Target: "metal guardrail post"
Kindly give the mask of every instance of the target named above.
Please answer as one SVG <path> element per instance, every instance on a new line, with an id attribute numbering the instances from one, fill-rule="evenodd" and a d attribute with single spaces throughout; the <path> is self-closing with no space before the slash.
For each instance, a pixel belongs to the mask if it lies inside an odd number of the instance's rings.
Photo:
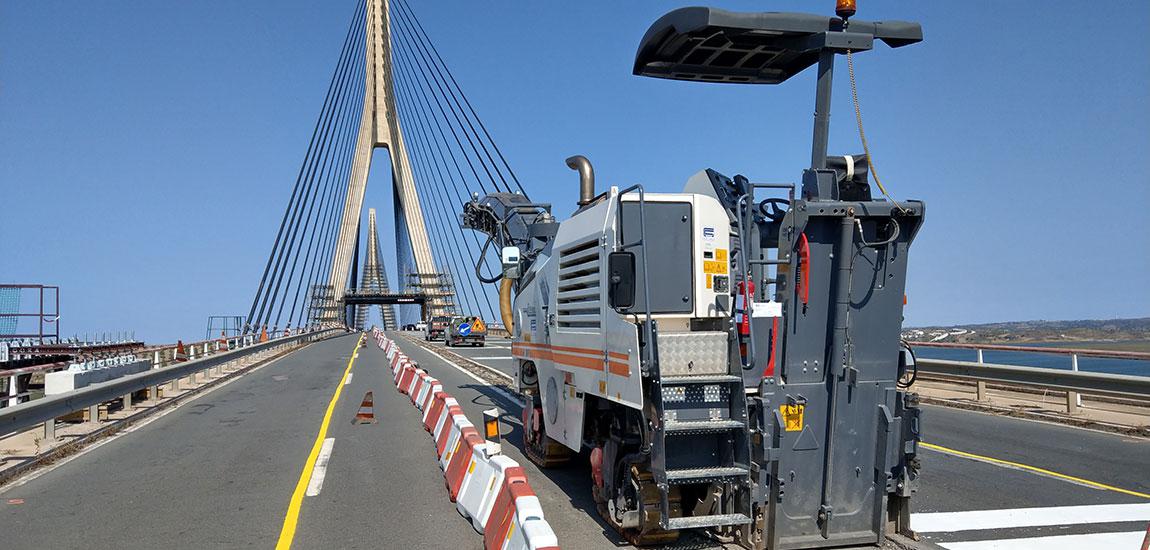
<path id="1" fill-rule="evenodd" d="M 987 386 L 985 381 L 980 380 L 976 382 L 976 400 L 980 402 L 987 401 Z M 977 352 L 977 363 L 982 364 L 984 363 L 983 351 L 981 348 L 976 350 Z"/>
<path id="2" fill-rule="evenodd" d="M 42 439 L 46 442 L 53 442 L 56 440 L 55 429 L 55 425 L 56 419 L 54 418 L 48 420 L 44 422 L 43 438 Z"/>
<path id="3" fill-rule="evenodd" d="M 131 392 L 124 394 L 122 401 L 122 409 L 129 412 L 133 407 L 133 397 Z"/>
<path id="4" fill-rule="evenodd" d="M 99 422 L 99 409 L 100 403 L 90 405 L 88 409 L 89 415 L 89 421 L 95 423 Z"/>
<path id="5" fill-rule="evenodd" d="M 1072 415 L 1077 413 L 1079 408 L 1082 404 L 1080 394 L 1075 391 L 1067 391 L 1067 412 Z M 1071 369 L 1074 373 L 1079 371 L 1078 360 L 1078 354 L 1074 352 L 1071 356 Z"/>

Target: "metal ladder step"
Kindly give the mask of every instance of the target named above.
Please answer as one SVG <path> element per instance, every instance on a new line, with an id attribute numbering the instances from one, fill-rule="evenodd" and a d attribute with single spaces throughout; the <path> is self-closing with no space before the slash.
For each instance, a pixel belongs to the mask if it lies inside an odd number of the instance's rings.
<path id="1" fill-rule="evenodd" d="M 702 421 L 668 421 L 663 424 L 664 433 L 671 434 L 698 433 L 718 432 L 734 429 L 741 429 L 745 427 L 745 423 L 738 420 L 706 420 Z"/>
<path id="2" fill-rule="evenodd" d="M 736 525 L 742 525 L 751 523 L 751 518 L 743 514 L 736 513 L 734 514 L 725 514 L 705 516 L 695 516 L 668 518 L 666 529 L 670 530 L 689 529 L 715 526 Z"/>
<path id="3" fill-rule="evenodd" d="M 660 379 L 661 384 L 665 386 L 672 385 L 704 384 L 731 383 L 737 382 L 742 383 L 742 378 L 738 376 L 728 375 L 700 375 L 698 376 L 665 376 Z"/>
<path id="4" fill-rule="evenodd" d="M 677 469 L 670 469 L 666 470 L 666 481 L 673 484 L 690 483 L 727 479 L 746 476 L 750 472 L 747 468 L 739 466 L 731 467 L 712 467 Z"/>

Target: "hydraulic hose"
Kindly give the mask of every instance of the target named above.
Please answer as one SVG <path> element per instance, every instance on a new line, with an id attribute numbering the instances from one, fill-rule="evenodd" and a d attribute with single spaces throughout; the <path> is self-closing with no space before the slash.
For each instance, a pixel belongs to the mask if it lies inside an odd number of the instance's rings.
<path id="1" fill-rule="evenodd" d="M 500 284 L 499 295 L 499 300 L 500 312 L 505 328 L 510 336 L 514 334 L 514 319 L 512 311 L 512 292 L 513 280 L 509 278 L 503 278 Z"/>

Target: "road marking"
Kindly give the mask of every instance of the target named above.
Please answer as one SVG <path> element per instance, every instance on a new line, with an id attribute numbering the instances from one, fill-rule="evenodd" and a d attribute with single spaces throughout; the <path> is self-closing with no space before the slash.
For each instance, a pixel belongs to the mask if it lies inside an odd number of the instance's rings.
<path id="1" fill-rule="evenodd" d="M 1037 467 L 1010 461 L 964 452 L 933 444 L 922 442 L 921 446 L 936 451 L 1004 467 L 1012 468 L 1040 474 L 1091 487 L 1143 498 L 1150 499 L 1150 494 L 1142 493 L 1068 475 Z"/>
<path id="2" fill-rule="evenodd" d="M 349 385 L 352 380 L 354 373 L 350 372 L 348 372 L 346 378 L 345 376 L 344 385 Z"/>
<path id="3" fill-rule="evenodd" d="M 941 546 L 950 550 L 1077 550 L 1098 548 L 1125 549 L 1137 549 L 1143 540 L 1145 532 L 1120 532 L 1118 533 L 1103 533 L 1068 535 L 977 541 L 940 543 Z"/>
<path id="4" fill-rule="evenodd" d="M 276 363 L 288 355 L 284 355 L 270 360 L 262 365 L 258 365 L 245 372 L 235 375 L 230 374 L 214 385 L 207 387 L 183 401 L 151 415 L 136 423 L 91 444 L 84 446 L 76 453 L 69 455 L 54 463 L 31 471 L 17 478 L 0 488 L 0 494 L 17 487 L 22 486 L 83 456 L 96 449 L 137 431 L 167 415 L 172 413 L 191 403 L 255 372 Z"/>
<path id="5" fill-rule="evenodd" d="M 312 472 L 311 478 L 308 486 L 305 495 L 310 497 L 319 495 L 322 489 L 323 483 L 326 476 L 326 472 L 330 457 L 334 444 L 334 438 L 327 438 L 324 441 Z"/>
<path id="6" fill-rule="evenodd" d="M 321 423 L 317 437 L 309 454 L 288 506 L 284 521 L 275 550 L 286 550 L 290 548 L 296 531 L 303 498 L 307 489 L 311 475 L 323 446 L 332 415 L 343 389 L 343 385 L 337 385 Z M 350 372 L 356 357 L 354 352 L 349 359 L 343 375 L 345 379 Z M 359 342 L 356 338 L 357 349 Z"/>
<path id="7" fill-rule="evenodd" d="M 1150 504 L 1108 504 L 1104 505 L 1093 505 L 966 511 L 957 512 L 917 513 L 910 515 L 915 532 L 949 532 L 1063 525 L 1127 522 L 1150 522 Z"/>
<path id="8" fill-rule="evenodd" d="M 497 356 L 468 356 L 469 359 L 477 360 L 481 359 L 494 360 L 515 360 L 515 357 Z"/>
<path id="9" fill-rule="evenodd" d="M 491 385 L 488 381 L 482 379 L 436 352 L 428 348 L 423 348 L 423 350 L 439 359 L 448 365 L 454 368 L 475 381 L 489 387 L 506 398 L 517 404 L 521 407 L 524 405 L 523 400 L 504 390 L 500 387 Z M 488 367 L 483 367 L 489 371 L 513 381 L 516 379 L 511 376 Z"/>

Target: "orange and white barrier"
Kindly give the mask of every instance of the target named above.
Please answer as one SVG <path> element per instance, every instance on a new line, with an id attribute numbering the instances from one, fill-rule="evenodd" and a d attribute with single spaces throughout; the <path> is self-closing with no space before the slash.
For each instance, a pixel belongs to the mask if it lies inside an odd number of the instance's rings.
<path id="1" fill-rule="evenodd" d="M 450 500 L 455 502 L 462 486 L 466 474 L 469 468 L 473 467 L 473 457 L 478 453 L 483 453 L 487 445 L 484 440 L 474 428 L 464 428 L 461 433 L 451 453 L 445 473 L 445 485 L 448 490 Z"/>
<path id="2" fill-rule="evenodd" d="M 464 439 L 465 433 L 476 433 L 474 426 L 459 409 L 459 412 L 451 416 L 451 425 L 445 432 L 443 450 L 440 456 L 439 462 L 440 468 L 446 472 L 453 456 L 459 451 Z"/>
<path id="3" fill-rule="evenodd" d="M 502 486 L 506 471 L 511 468 L 520 467 L 518 463 L 509 457 L 500 454 L 488 455 L 489 445 L 474 453 L 456 499 L 457 509 L 463 516 L 469 518 L 475 531 L 483 533 L 498 493 L 497 489 Z"/>
<path id="4" fill-rule="evenodd" d="M 430 433 L 436 450 L 437 461 L 444 474 L 444 483 L 450 500 L 456 503 L 456 508 L 484 538 L 484 550 L 559 550 L 558 540 L 545 518 L 538 498 L 528 483 L 524 469 L 513 459 L 501 454 L 496 429 L 490 432 L 495 441 L 487 441 L 467 418 L 457 400 L 444 391 L 442 383 L 422 369 L 400 350 L 396 343 L 380 332 L 376 336 L 377 342 L 387 358 L 397 390 L 406 395 L 415 407 L 422 411 L 421 420 L 424 429 Z"/>
<path id="5" fill-rule="evenodd" d="M 438 392 L 442 392 L 442 385 L 438 380 L 428 375 L 425 380 L 425 382 L 421 387 L 415 402 L 416 407 L 420 410 L 425 410 L 430 402 L 433 395 Z"/>
<path id="6" fill-rule="evenodd" d="M 428 405 L 424 407 L 422 420 L 425 431 L 433 432 L 444 408 L 444 402 L 449 396 L 441 390 L 434 392 Z"/>

